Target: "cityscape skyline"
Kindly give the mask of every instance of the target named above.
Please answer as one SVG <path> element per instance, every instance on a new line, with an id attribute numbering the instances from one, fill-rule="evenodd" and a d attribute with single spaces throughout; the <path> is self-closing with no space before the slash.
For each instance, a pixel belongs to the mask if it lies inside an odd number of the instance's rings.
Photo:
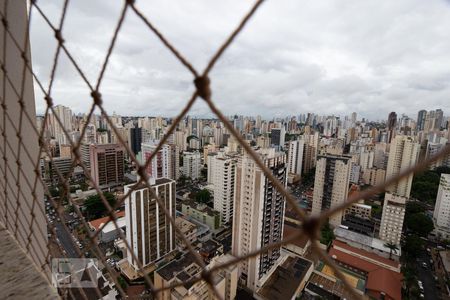
<path id="1" fill-rule="evenodd" d="M 334 1 L 323 3 L 301 3 L 285 0 L 280 3 L 265 2 L 247 29 L 246 27 L 211 73 L 212 97 L 225 114 L 235 113 L 283 116 L 293 111 L 320 111 L 324 114 L 343 114 L 350 111 L 358 111 L 360 115 L 373 120 L 383 118 L 391 111 L 401 111 L 410 115 L 421 109 L 447 108 L 450 91 L 449 57 L 450 45 L 446 28 L 450 27 L 450 5 L 448 1 L 384 1 L 381 6 L 378 1 L 350 1 L 344 5 Z M 127 14 L 101 85 L 104 107 L 110 114 L 114 111 L 130 115 L 151 115 L 156 110 L 163 115 L 174 116 L 193 94 L 193 78 L 161 44 L 135 15 Z M 247 2 L 213 3 L 194 1 L 179 3 L 163 1 L 136 4 L 186 57 L 196 67 L 202 67 L 251 4 Z M 94 1 L 74 1 L 69 4 L 62 34 L 66 37 L 65 44 L 89 80 L 94 80 L 98 75 L 121 8 L 122 3 L 114 1 L 104 5 Z M 91 93 L 63 53 L 56 69 L 56 79 L 52 91 L 54 103 L 71 106 L 75 111 L 87 111 Z M 43 19 L 36 16 L 31 19 L 31 47 L 34 70 L 46 85 L 50 74 L 56 42 Z M 42 1 L 42 9 L 52 20 L 61 13 L 62 2 Z M 204 117 L 213 115 L 202 101 L 198 101 L 191 110 L 192 114 Z M 35 88 L 37 111 L 42 114 L 45 107 L 44 96 Z M 275 22 L 266 20 L 283 20 Z"/>
<path id="2" fill-rule="evenodd" d="M 170 300 L 375 299 L 379 300 L 446 299 L 450 294 L 450 78 L 449 0 L 339 1 L 304 3 L 293 0 L 215 2 L 200 0 L 176 2 L 163 0 L 141 1 L 9 1 L 5 0 L 0 9 L 2 97 L 0 215 L 0 253 L 7 261 L 12 254 L 25 254 L 0 264 L 0 299 L 16 298 L 28 290 L 33 281 L 34 298 L 45 299 L 35 286 L 43 287 L 65 299 L 141 299 Z M 47 281 L 41 285 L 27 275 L 40 276 Z"/>

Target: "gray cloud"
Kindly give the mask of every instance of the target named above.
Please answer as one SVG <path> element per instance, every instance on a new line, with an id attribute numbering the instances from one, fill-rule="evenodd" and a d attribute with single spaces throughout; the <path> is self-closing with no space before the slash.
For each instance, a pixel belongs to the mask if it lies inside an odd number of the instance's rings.
<path id="1" fill-rule="evenodd" d="M 262 115 L 268 117 L 314 112 L 320 114 L 348 114 L 354 111 L 372 119 L 386 118 L 389 111 L 395 111 L 415 117 L 418 110 L 441 108 L 448 114 L 450 108 L 450 6 L 448 1 L 439 0 L 423 1 L 419 0 L 321 1 L 301 2 L 292 0 L 266 1 L 211 72 L 214 101 L 227 114 Z M 132 11 L 128 12 L 101 86 L 107 111 L 128 115 L 176 115 L 193 92 L 192 76 L 162 44 Z M 251 6 L 252 1 L 138 1 L 137 6 L 197 69 L 201 70 Z M 121 1 L 100 1 L 78 0 L 70 2 L 63 31 L 67 47 L 90 81 L 94 83 L 99 73 L 123 4 Z M 89 91 L 66 56 L 62 55 L 57 70 L 57 76 L 52 93 L 56 103 L 71 106 L 75 112 L 87 112 L 91 100 Z M 56 44 L 52 33 L 37 12 L 33 11 L 31 36 L 34 68 L 44 84 L 48 84 Z M 58 24 L 63 1 L 47 1 L 38 2 L 53 23 Z M 205 104 L 199 102 L 190 114 L 205 116 L 211 115 Z M 37 90 L 37 111 L 43 112 L 45 105 L 41 93 Z"/>

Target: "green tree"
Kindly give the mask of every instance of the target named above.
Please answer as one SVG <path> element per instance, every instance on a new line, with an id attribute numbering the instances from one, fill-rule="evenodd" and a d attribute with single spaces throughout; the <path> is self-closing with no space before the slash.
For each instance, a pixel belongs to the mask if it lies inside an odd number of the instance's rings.
<path id="1" fill-rule="evenodd" d="M 335 236 L 331 227 L 328 222 L 324 224 L 321 229 L 321 235 L 320 242 L 325 245 L 329 245 L 335 238 Z"/>
<path id="2" fill-rule="evenodd" d="M 94 195 L 90 196 L 85 200 L 84 204 L 88 217 L 88 218 L 92 219 L 99 218 L 103 216 L 107 213 L 107 209 L 104 204 L 99 194 Z M 103 194 L 111 207 L 113 207 L 115 204 L 117 200 L 114 194 L 113 194 L 109 192 L 104 192 Z"/>
<path id="3" fill-rule="evenodd" d="M 415 234 L 411 234 L 411 235 L 406 237 L 402 250 L 405 252 L 408 259 L 413 260 L 417 258 L 418 257 L 423 246 L 423 242 L 421 238 Z"/>
<path id="4" fill-rule="evenodd" d="M 122 289 L 126 289 L 128 285 L 127 281 L 121 276 L 119 276 L 118 275 L 117 280 L 120 285 Z"/>
<path id="5" fill-rule="evenodd" d="M 208 203 L 210 201 L 211 197 L 211 193 L 206 189 L 202 189 L 202 190 L 197 193 L 196 193 L 195 197 L 196 201 L 203 203 Z"/>
<path id="6" fill-rule="evenodd" d="M 427 216 L 423 213 L 414 213 L 414 214 L 406 216 L 406 224 L 407 228 L 415 233 L 420 236 L 426 237 L 434 228 L 434 225 L 432 220 Z"/>
<path id="7" fill-rule="evenodd" d="M 389 243 L 385 243 L 384 246 L 390 249 L 389 258 L 390 259 L 392 259 L 392 253 L 397 253 L 397 250 L 399 250 L 398 246 L 396 244 L 388 242 Z"/>
<path id="8" fill-rule="evenodd" d="M 424 172 L 414 175 L 411 191 L 411 197 L 432 204 L 435 202 L 436 197 L 440 179 L 440 172 L 446 171 L 445 167 L 443 168 L 437 168 L 434 170 L 428 170 Z"/>

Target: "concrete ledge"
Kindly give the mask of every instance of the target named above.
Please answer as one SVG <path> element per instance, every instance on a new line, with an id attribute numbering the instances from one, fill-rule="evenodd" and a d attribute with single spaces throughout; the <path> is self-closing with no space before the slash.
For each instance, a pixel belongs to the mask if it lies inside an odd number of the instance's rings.
<path id="1" fill-rule="evenodd" d="M 59 299 L 57 292 L 48 282 L 42 273 L 38 271 L 33 263 L 6 229 L 0 224 L 0 299 Z"/>

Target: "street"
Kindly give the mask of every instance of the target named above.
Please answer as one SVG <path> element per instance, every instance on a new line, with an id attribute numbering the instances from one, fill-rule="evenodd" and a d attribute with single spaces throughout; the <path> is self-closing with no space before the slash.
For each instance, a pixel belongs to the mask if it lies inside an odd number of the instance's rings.
<path id="1" fill-rule="evenodd" d="M 430 262 L 431 257 L 424 248 L 420 253 L 420 257 L 418 259 L 418 264 L 417 268 L 418 272 L 418 279 L 423 282 L 424 294 L 424 299 L 434 300 L 436 299 L 440 299 L 440 294 L 436 287 L 434 276 L 435 276 L 434 267 Z M 426 263 L 427 267 L 423 267 L 423 263 Z"/>
<path id="2" fill-rule="evenodd" d="M 66 231 L 61 223 L 62 222 L 55 222 L 56 231 L 59 242 L 62 246 L 66 252 L 66 256 L 69 258 L 74 258 L 79 257 L 79 256 L 76 250 L 76 245 L 75 245 L 71 235 L 67 232 Z"/>

